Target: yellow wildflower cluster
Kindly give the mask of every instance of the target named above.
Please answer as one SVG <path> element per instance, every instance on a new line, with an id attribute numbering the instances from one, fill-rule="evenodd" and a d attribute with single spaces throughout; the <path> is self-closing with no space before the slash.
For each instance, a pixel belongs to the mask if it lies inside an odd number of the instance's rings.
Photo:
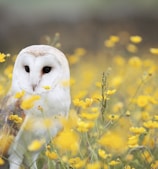
<path id="1" fill-rule="evenodd" d="M 21 124 L 23 120 L 22 117 L 17 116 L 19 115 L 12 115 L 14 114 L 10 115 L 8 119 L 12 121 L 17 124 Z"/>
<path id="2" fill-rule="evenodd" d="M 35 102 L 40 99 L 40 96 L 38 95 L 32 95 L 32 96 L 28 98 L 23 100 L 21 104 L 21 108 L 24 110 L 27 110 L 33 107 Z"/>
<path id="3" fill-rule="evenodd" d="M 2 62 L 0 63 L 5 62 L 6 55 L 4 53 L 0 53 L 0 62 Z"/>
<path id="4" fill-rule="evenodd" d="M 158 101 L 158 88 L 157 90 L 158 77 L 157 58 L 152 55 L 158 55 L 158 48 L 151 47 L 147 49 L 147 55 L 144 48 L 142 52 L 140 43 L 146 39 L 138 35 L 120 34 L 118 36 L 112 35 L 104 41 L 104 55 L 101 51 L 93 57 L 83 48 L 77 48 L 73 53 L 68 55 L 68 59 L 70 64 L 71 74 L 71 78 L 70 82 L 66 81 L 61 82 L 61 85 L 71 87 L 72 102 L 68 119 L 60 119 L 63 124 L 63 130 L 54 137 L 39 158 L 39 164 L 38 168 L 61 168 L 84 169 L 110 169 L 114 168 L 119 169 L 142 169 L 147 168 L 154 169 L 158 168 L 158 157 L 157 153 L 158 147 L 158 117 L 157 113 Z M 40 97 L 36 95 L 30 97 L 26 97 L 25 91 L 17 92 L 14 97 L 21 100 L 20 108 L 27 110 L 35 106 Z M 5 84 L 10 80 L 12 67 L 9 65 L 1 70 L 2 78 L 0 78 L 0 97 L 6 93 Z M 28 146 L 28 151 L 38 151 L 45 143 L 44 139 L 39 140 L 34 139 Z M 44 127 L 49 129 L 52 124 L 52 118 L 48 119 L 38 119 L 39 127 Z M 16 123 L 22 123 L 22 117 L 15 115 L 10 115 L 8 118 Z M 35 119 L 30 119 L 24 128 L 28 131 L 32 130 Z M 0 141 L 0 147 L 5 141 L 5 136 Z M 0 60 L 5 61 L 5 57 L 1 53 Z M 51 90 L 50 86 L 42 86 L 46 90 Z M 45 112 L 41 106 L 37 106 L 38 110 Z M 0 158 L 0 165 L 3 165 L 4 160 Z M 7 148 L 3 151 L 7 152 Z M 47 163 L 45 159 L 49 160 Z M 86 54 L 87 56 L 82 57 Z"/>

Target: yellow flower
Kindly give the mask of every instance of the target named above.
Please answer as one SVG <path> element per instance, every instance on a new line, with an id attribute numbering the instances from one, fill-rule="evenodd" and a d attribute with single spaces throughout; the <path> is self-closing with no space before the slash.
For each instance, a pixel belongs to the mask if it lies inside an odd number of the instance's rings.
<path id="1" fill-rule="evenodd" d="M 20 91 L 22 92 L 17 92 L 14 97 L 18 99 L 22 98 L 25 94 L 25 91 Z"/>
<path id="2" fill-rule="evenodd" d="M 76 169 L 83 168 L 84 167 L 86 163 L 86 159 L 82 160 L 82 159 L 78 157 L 73 157 L 75 158 L 71 158 L 69 161 L 69 163 L 71 167 Z"/>
<path id="3" fill-rule="evenodd" d="M 7 77 L 11 79 L 12 77 L 13 65 L 11 65 L 7 66 L 7 67 L 4 71 L 4 73 Z"/>
<path id="4" fill-rule="evenodd" d="M 95 161 L 97 162 L 90 163 L 86 165 L 86 169 L 101 169 L 101 163 L 99 161 Z"/>
<path id="5" fill-rule="evenodd" d="M 27 110 L 33 107 L 35 102 L 40 99 L 40 96 L 38 95 L 32 95 L 32 96 L 22 101 L 21 106 L 22 109 Z"/>
<path id="6" fill-rule="evenodd" d="M 111 95 L 115 94 L 116 90 L 117 89 L 112 89 L 114 90 L 109 90 L 107 91 L 107 95 Z"/>
<path id="7" fill-rule="evenodd" d="M 158 55 L 158 48 L 150 48 L 150 52 L 153 54 Z"/>
<path id="8" fill-rule="evenodd" d="M 54 160 L 58 158 L 58 157 L 57 153 L 52 151 L 46 150 L 45 154 L 49 159 Z"/>
<path id="9" fill-rule="evenodd" d="M 135 169 L 133 168 L 129 165 L 127 165 L 123 168 L 126 169 Z"/>
<path id="10" fill-rule="evenodd" d="M 151 169 L 157 169 L 158 167 L 158 160 L 154 161 L 151 165 Z"/>
<path id="11" fill-rule="evenodd" d="M 89 107 L 92 105 L 93 101 L 93 99 L 91 98 L 86 98 L 84 102 L 84 100 L 77 99 L 77 98 L 73 100 L 74 105 L 80 107 L 84 108 Z"/>
<path id="12" fill-rule="evenodd" d="M 157 121 L 153 121 L 151 120 L 143 123 L 144 127 L 151 129 L 153 129 L 158 128 L 158 122 Z"/>
<path id="13" fill-rule="evenodd" d="M 49 86 L 44 86 L 42 87 L 46 90 L 50 90 L 52 88 Z"/>
<path id="14" fill-rule="evenodd" d="M 5 161 L 0 157 L 0 166 L 3 165 L 4 165 Z"/>
<path id="15" fill-rule="evenodd" d="M 120 38 L 118 36 L 112 35 L 109 37 L 109 40 L 114 43 L 115 43 L 119 42 Z"/>
<path id="16" fill-rule="evenodd" d="M 0 63 L 5 62 L 6 55 L 4 53 L 0 53 L 0 62 L 2 62 Z"/>
<path id="17" fill-rule="evenodd" d="M 21 124 L 23 121 L 23 119 L 17 115 L 10 115 L 8 119 L 12 121 L 14 121 L 14 123 L 19 124 Z"/>
<path id="18" fill-rule="evenodd" d="M 77 130 L 80 132 L 87 132 L 92 128 L 94 127 L 94 122 L 90 121 L 85 121 L 79 120 L 77 124 Z"/>
<path id="19" fill-rule="evenodd" d="M 115 46 L 115 43 L 110 40 L 105 40 L 104 43 L 105 46 L 109 48 L 111 48 Z"/>
<path id="20" fill-rule="evenodd" d="M 5 93 L 5 89 L 1 84 L 0 86 L 0 95 L 4 95 Z"/>
<path id="21" fill-rule="evenodd" d="M 38 139 L 34 140 L 30 143 L 32 144 L 29 144 L 28 149 L 28 150 L 33 152 L 36 151 L 40 150 L 44 144 L 45 142 L 45 140 L 36 140 Z"/>
<path id="22" fill-rule="evenodd" d="M 72 153 L 72 154 L 76 154 L 79 148 L 79 137 L 75 131 L 71 129 L 65 129 L 62 131 L 52 140 L 54 145 L 58 147 L 62 152 L 66 152 L 68 151 Z"/>
<path id="23" fill-rule="evenodd" d="M 101 146 L 105 146 L 108 150 L 115 153 L 119 153 L 123 152 L 127 149 L 127 145 L 126 141 L 127 142 L 126 138 L 121 135 L 123 134 L 114 131 L 112 132 L 108 131 L 110 132 L 105 133 L 99 140 L 100 141 L 98 141 Z"/>
<path id="24" fill-rule="evenodd" d="M 117 115 L 111 114 L 113 115 L 108 115 L 108 119 L 114 121 L 119 119 L 119 115 Z"/>
<path id="25" fill-rule="evenodd" d="M 142 66 L 142 62 L 140 58 L 136 56 L 134 56 L 130 58 L 128 62 L 130 66 L 137 67 L 138 68 Z"/>
<path id="26" fill-rule="evenodd" d="M 153 157 L 150 152 L 149 154 L 149 151 L 145 150 L 144 150 L 141 155 L 144 159 L 146 161 L 149 163 L 151 163 L 153 161 Z"/>
<path id="27" fill-rule="evenodd" d="M 0 134 L 0 154 L 3 155 L 7 154 L 11 144 L 13 142 L 14 138 L 14 136 L 13 135 L 9 135 L 6 131 L 2 131 Z"/>
<path id="28" fill-rule="evenodd" d="M 86 50 L 83 48 L 76 48 L 75 50 L 75 54 L 79 56 L 84 56 L 86 54 Z"/>
<path id="29" fill-rule="evenodd" d="M 142 42 L 142 37 L 137 35 L 136 36 L 132 36 L 130 37 L 130 41 L 137 44 L 138 43 Z"/>
<path id="30" fill-rule="evenodd" d="M 132 132 L 135 134 L 142 134 L 146 132 L 145 128 L 141 127 L 131 127 L 130 130 Z"/>
<path id="31" fill-rule="evenodd" d="M 112 85 L 112 86 L 117 87 L 122 83 L 123 79 L 121 76 L 116 76 L 112 78 L 112 83 L 111 81 Z"/>
<path id="32" fill-rule="evenodd" d="M 121 56 L 115 56 L 114 59 L 115 64 L 119 66 L 124 66 L 125 64 L 125 59 Z"/>
<path id="33" fill-rule="evenodd" d="M 96 84 L 95 85 L 100 88 L 101 88 L 102 84 L 101 82 L 96 82 Z"/>
<path id="34" fill-rule="evenodd" d="M 138 106 L 140 107 L 144 107 L 148 105 L 149 101 L 149 97 L 144 95 L 140 95 L 139 97 L 138 95 L 137 101 L 136 101 Z"/>
<path id="35" fill-rule="evenodd" d="M 128 138 L 128 146 L 131 148 L 139 146 L 138 145 L 138 135 L 134 135 L 136 136 L 132 136 Z"/>
<path id="36" fill-rule="evenodd" d="M 101 159 L 107 159 L 105 158 L 111 157 L 111 155 L 106 153 L 103 149 L 99 149 L 98 152 L 99 157 L 103 158 Z"/>
<path id="37" fill-rule="evenodd" d="M 99 112 L 92 113 L 82 112 L 80 115 L 81 118 L 84 118 L 88 120 L 94 120 L 98 118 L 99 114 Z"/>
<path id="38" fill-rule="evenodd" d="M 132 53 L 136 53 L 138 50 L 137 46 L 136 46 L 133 44 L 128 44 L 126 48 L 127 48 L 128 51 Z"/>
<path id="39" fill-rule="evenodd" d="M 115 166 L 121 163 L 119 159 L 117 160 L 113 160 L 109 162 L 110 167 L 111 166 Z"/>

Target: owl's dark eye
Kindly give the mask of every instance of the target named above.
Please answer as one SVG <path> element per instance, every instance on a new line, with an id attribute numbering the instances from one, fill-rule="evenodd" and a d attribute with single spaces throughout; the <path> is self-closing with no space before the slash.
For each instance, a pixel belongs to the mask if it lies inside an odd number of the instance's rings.
<path id="1" fill-rule="evenodd" d="M 49 73 L 51 71 L 52 67 L 48 66 L 44 66 L 46 67 L 43 67 L 42 72 L 44 74 Z"/>
<path id="2" fill-rule="evenodd" d="M 26 72 L 29 73 L 30 71 L 30 69 L 28 65 L 25 65 L 24 67 Z"/>

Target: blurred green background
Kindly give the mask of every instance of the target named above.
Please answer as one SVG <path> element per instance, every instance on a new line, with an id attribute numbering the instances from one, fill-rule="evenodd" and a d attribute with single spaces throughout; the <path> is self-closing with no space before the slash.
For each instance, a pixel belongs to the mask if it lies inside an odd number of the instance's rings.
<path id="1" fill-rule="evenodd" d="M 47 35 L 53 38 L 54 34 L 58 31 L 61 35 L 60 42 L 61 42 L 63 51 L 69 52 L 76 47 L 83 47 L 87 49 L 96 51 L 102 49 L 104 46 L 103 41 L 111 34 L 117 35 L 123 32 L 129 32 L 132 36 L 137 34 L 143 36 L 143 45 L 145 46 L 149 45 L 154 47 L 158 46 L 158 1 L 156 0 L 0 0 L 0 51 L 5 53 L 10 52 L 18 52 L 22 48 L 29 45 L 43 43 L 42 38 Z"/>

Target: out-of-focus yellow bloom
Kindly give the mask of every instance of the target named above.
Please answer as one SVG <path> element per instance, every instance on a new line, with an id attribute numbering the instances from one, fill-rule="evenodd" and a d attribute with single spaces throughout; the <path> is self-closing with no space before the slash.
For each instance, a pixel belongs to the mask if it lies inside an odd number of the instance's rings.
<path id="1" fill-rule="evenodd" d="M 114 63 L 119 66 L 124 66 L 125 64 L 125 59 L 121 56 L 115 56 L 114 59 Z"/>
<path id="2" fill-rule="evenodd" d="M 87 132 L 92 128 L 94 127 L 94 122 L 90 121 L 87 121 L 79 120 L 77 124 L 77 130 L 80 132 Z"/>
<path id="3" fill-rule="evenodd" d="M 117 42 L 119 42 L 119 40 L 120 40 L 118 36 L 113 35 L 109 37 L 110 38 L 104 41 L 104 45 L 109 48 L 110 48 L 114 47 Z"/>
<path id="4" fill-rule="evenodd" d="M 84 56 L 86 54 L 86 50 L 83 48 L 76 48 L 75 50 L 75 54 L 79 56 Z"/>
<path id="5" fill-rule="evenodd" d="M 138 68 L 142 66 L 142 62 L 140 58 L 136 56 L 134 56 L 130 58 L 128 62 L 130 66 L 137 67 Z"/>
<path id="6" fill-rule="evenodd" d="M 149 101 L 149 97 L 145 95 L 142 95 L 138 96 L 138 97 L 136 102 L 139 107 L 144 107 L 148 105 Z"/>
<path id="7" fill-rule="evenodd" d="M 107 48 L 111 48 L 115 46 L 115 43 L 109 40 L 105 40 L 104 43 L 104 44 Z"/>
<path id="8" fill-rule="evenodd" d="M 23 119 L 17 115 L 10 115 L 8 119 L 12 121 L 17 124 L 21 124 L 23 121 Z"/>
<path id="9" fill-rule="evenodd" d="M 91 98 L 86 98 L 84 102 L 84 100 L 76 99 L 73 100 L 74 105 L 77 106 L 84 108 L 89 107 L 92 105 L 93 101 L 93 99 Z"/>
<path id="10" fill-rule="evenodd" d="M 92 95 L 92 99 L 95 101 L 101 101 L 102 99 L 102 95 L 100 94 L 95 93 Z"/>
<path id="11" fill-rule="evenodd" d="M 116 90 L 117 89 L 112 89 L 114 90 L 108 90 L 106 94 L 108 95 L 112 95 L 115 94 Z"/>
<path id="12" fill-rule="evenodd" d="M 119 115 L 111 114 L 112 115 L 108 115 L 108 119 L 114 121 L 119 119 Z"/>
<path id="13" fill-rule="evenodd" d="M 3 165 L 4 165 L 5 161 L 0 157 L 0 166 Z"/>
<path id="14" fill-rule="evenodd" d="M 96 82 L 95 85 L 100 88 L 101 88 L 102 84 L 101 82 Z"/>
<path id="15" fill-rule="evenodd" d="M 22 92 L 17 92 L 14 97 L 18 99 L 22 98 L 25 94 L 25 91 L 20 91 Z"/>
<path id="16" fill-rule="evenodd" d="M 112 132 L 108 131 L 110 132 L 105 133 L 99 140 L 100 141 L 98 141 L 100 145 L 104 146 L 111 152 L 115 153 L 119 153 L 124 152 L 127 148 L 127 142 L 126 138 L 122 137 L 122 134 L 114 131 Z"/>
<path id="17" fill-rule="evenodd" d="M 158 128 L 158 121 L 154 121 L 150 120 L 148 121 L 143 123 L 144 127 L 149 128 L 147 129 L 151 129 Z"/>
<path id="18" fill-rule="evenodd" d="M 113 42 L 114 43 L 115 43 L 119 42 L 120 38 L 119 37 L 115 35 L 111 35 L 109 38 L 109 40 Z"/>
<path id="19" fill-rule="evenodd" d="M 116 113 L 119 113 L 123 107 L 123 103 L 121 102 L 116 103 L 113 107 L 113 111 Z"/>
<path id="20" fill-rule="evenodd" d="M 144 122 L 145 121 L 151 120 L 151 117 L 148 112 L 144 111 L 142 112 L 141 113 L 141 118 Z"/>
<path id="21" fill-rule="evenodd" d="M 4 71 L 4 73 L 7 77 L 11 79 L 12 77 L 13 65 L 11 65 L 7 66 L 7 67 Z"/>
<path id="22" fill-rule="evenodd" d="M 4 165 L 5 161 L 0 157 L 0 166 L 3 165 Z"/>
<path id="23" fill-rule="evenodd" d="M 138 43 L 142 42 L 142 37 L 137 35 L 136 36 L 132 36 L 130 37 L 130 41 L 137 44 Z"/>
<path id="24" fill-rule="evenodd" d="M 0 155 L 6 155 L 7 154 L 11 144 L 13 142 L 14 138 L 14 136 L 12 135 L 10 135 L 6 132 L 0 132 Z"/>
<path id="25" fill-rule="evenodd" d="M 51 86 L 44 86 L 42 87 L 46 90 L 50 90 L 51 88 Z"/>
<path id="26" fill-rule="evenodd" d="M 71 66 L 71 64 L 75 64 L 75 63 L 79 62 L 80 58 L 79 56 L 74 55 L 70 55 L 68 58 L 68 60 L 70 64 Z"/>
<path id="27" fill-rule="evenodd" d="M 145 135 L 143 141 L 142 140 L 142 145 L 146 146 L 152 149 L 155 147 L 156 141 L 155 143 L 155 138 L 151 136 L 150 131 L 149 133 Z"/>
<path id="28" fill-rule="evenodd" d="M 38 95 L 34 95 L 22 101 L 21 106 L 22 109 L 27 110 L 33 107 L 35 102 L 40 99 L 40 96 Z"/>
<path id="29" fill-rule="evenodd" d="M 89 163 L 86 165 L 86 169 L 101 169 L 101 163 L 99 161 L 95 161 L 97 162 Z"/>
<path id="30" fill-rule="evenodd" d="M 157 169 L 158 167 L 158 160 L 154 161 L 151 165 L 151 169 Z"/>
<path id="31" fill-rule="evenodd" d="M 155 115 L 154 118 L 157 122 L 158 120 L 158 115 Z"/>
<path id="32" fill-rule="evenodd" d="M 36 151 L 40 150 L 44 144 L 45 142 L 44 138 L 43 140 L 36 140 L 38 139 L 34 140 L 28 145 L 28 150 L 33 152 Z"/>
<path id="33" fill-rule="evenodd" d="M 6 55 L 4 53 L 0 53 L 0 63 L 5 62 Z"/>
<path id="34" fill-rule="evenodd" d="M 136 169 L 130 166 L 131 165 L 126 165 L 123 169 Z"/>
<path id="35" fill-rule="evenodd" d="M 111 166 L 115 166 L 120 164 L 122 162 L 119 160 L 113 160 L 109 162 L 110 167 Z"/>
<path id="36" fill-rule="evenodd" d="M 0 87 L 0 95 L 4 95 L 5 94 L 5 90 L 3 86 L 1 84 Z"/>
<path id="37" fill-rule="evenodd" d="M 144 150 L 141 155 L 143 157 L 141 158 L 145 158 L 143 159 L 150 164 L 153 160 L 153 155 L 152 157 L 151 153 L 148 152 L 150 151 Z"/>
<path id="38" fill-rule="evenodd" d="M 130 130 L 132 133 L 140 135 L 138 134 L 142 134 L 146 132 L 145 128 L 141 127 L 131 127 Z"/>
<path id="39" fill-rule="evenodd" d="M 114 76 L 112 79 L 111 85 L 115 87 L 117 87 L 122 83 L 123 79 L 121 76 Z"/>
<path id="40" fill-rule="evenodd" d="M 58 147 L 62 152 L 71 152 L 72 154 L 76 154 L 78 152 L 79 148 L 79 140 L 80 142 L 79 136 L 74 130 L 70 129 L 65 129 L 62 131 L 52 140 L 54 145 Z"/>
<path id="41" fill-rule="evenodd" d="M 158 55 L 158 48 L 150 48 L 150 52 L 153 54 Z"/>
<path id="42" fill-rule="evenodd" d="M 97 119 L 100 113 L 98 112 L 92 113 L 94 112 L 90 113 L 86 112 L 81 112 L 80 115 L 81 118 L 84 118 L 88 120 L 93 120 Z"/>
<path id="43" fill-rule="evenodd" d="M 82 48 L 77 48 L 74 52 L 73 54 L 68 56 L 68 60 L 71 66 L 71 64 L 76 64 L 80 59 L 80 58 L 86 54 L 86 50 Z"/>
<path id="44" fill-rule="evenodd" d="M 132 53 L 136 53 L 138 50 L 137 46 L 136 46 L 133 44 L 128 44 L 126 48 L 127 48 L 128 52 Z"/>
<path id="45" fill-rule="evenodd" d="M 135 135 L 128 138 L 128 144 L 129 148 L 137 147 L 138 145 L 138 135 Z"/>
<path id="46" fill-rule="evenodd" d="M 98 153 L 99 157 L 103 158 L 101 159 L 105 159 L 112 156 L 110 155 L 112 154 L 108 154 L 104 151 L 106 150 L 100 149 L 98 149 Z"/>
<path id="47" fill-rule="evenodd" d="M 83 168 L 84 167 L 86 163 L 86 159 L 83 159 L 83 160 L 79 157 L 76 157 L 72 158 L 68 161 L 71 167 L 77 169 Z"/>
<path id="48" fill-rule="evenodd" d="M 45 154 L 49 159 L 54 160 L 58 159 L 58 157 L 57 153 L 52 151 L 46 150 Z"/>

